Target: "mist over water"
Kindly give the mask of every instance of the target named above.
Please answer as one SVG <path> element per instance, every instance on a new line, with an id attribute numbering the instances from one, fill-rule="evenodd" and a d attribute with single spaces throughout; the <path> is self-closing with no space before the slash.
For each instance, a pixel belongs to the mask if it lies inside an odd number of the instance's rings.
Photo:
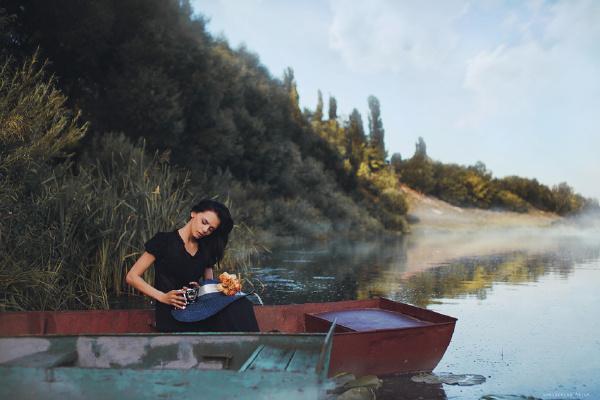
<path id="1" fill-rule="evenodd" d="M 357 240 L 341 239 L 329 242 L 312 242 L 300 241 L 292 245 L 276 247 L 252 269 L 255 276 L 263 282 L 265 287 L 264 297 L 272 304 L 282 304 L 311 301 L 328 301 L 365 298 L 379 296 L 410 300 L 411 292 L 418 290 L 412 285 L 425 279 L 444 278 L 451 280 L 459 276 L 464 284 L 467 278 L 486 279 L 491 283 L 498 281 L 528 282 L 551 272 L 559 272 L 565 276 L 572 272 L 576 264 L 597 260 L 600 256 L 600 229 L 580 227 L 576 224 L 541 228 L 487 228 L 452 231 L 434 230 L 415 230 L 412 234 L 399 238 L 377 238 L 370 240 Z M 428 293 L 421 289 L 419 305 L 425 305 L 451 288 L 439 287 Z M 463 285 L 464 294 L 468 294 L 470 285 Z"/>
<path id="2" fill-rule="evenodd" d="M 466 387 L 409 383 L 405 377 L 387 377 L 378 397 L 385 399 L 411 398 L 463 398 L 476 399 L 487 394 L 528 395 L 544 399 L 600 398 L 600 338 L 600 218 L 573 222 L 562 222 L 549 227 L 491 227 L 451 229 L 416 229 L 404 238 L 384 238 L 361 241 L 339 240 L 327 243 L 300 242 L 289 246 L 273 248 L 273 252 L 253 268 L 254 275 L 265 284 L 263 298 L 266 304 L 278 304 L 359 299 L 382 296 L 428 308 L 458 318 L 452 342 L 435 372 L 483 374 L 488 380 L 481 385 Z"/>

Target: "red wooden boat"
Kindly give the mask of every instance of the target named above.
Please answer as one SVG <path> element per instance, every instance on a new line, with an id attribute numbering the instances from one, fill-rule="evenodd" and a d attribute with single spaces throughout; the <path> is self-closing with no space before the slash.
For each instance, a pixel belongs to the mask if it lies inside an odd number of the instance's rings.
<path id="1" fill-rule="evenodd" d="M 261 331 L 265 332 L 276 331 L 290 333 L 327 332 L 332 321 L 336 321 L 336 326 L 329 369 L 331 375 L 341 372 L 350 372 L 358 376 L 368 374 L 383 375 L 434 370 L 449 345 L 457 319 L 436 312 L 383 298 L 378 299 L 290 305 L 256 306 L 255 310 Z M 76 311 L 48 312 L 0 312 L 0 336 L 77 334 L 154 333 L 152 309 L 138 310 Z"/>

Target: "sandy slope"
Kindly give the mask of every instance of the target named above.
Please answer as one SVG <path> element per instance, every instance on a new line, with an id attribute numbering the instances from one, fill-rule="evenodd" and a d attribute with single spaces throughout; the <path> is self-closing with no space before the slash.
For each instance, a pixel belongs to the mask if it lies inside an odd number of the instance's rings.
<path id="1" fill-rule="evenodd" d="M 530 212 L 525 214 L 513 212 L 463 208 L 457 207 L 438 199 L 421 194 L 405 186 L 401 186 L 409 203 L 409 211 L 408 216 L 412 223 L 411 229 L 428 229 L 453 230 L 463 228 L 468 230 L 494 227 L 500 228 L 521 227 L 546 227 L 561 219 L 557 214 L 539 211 Z"/>

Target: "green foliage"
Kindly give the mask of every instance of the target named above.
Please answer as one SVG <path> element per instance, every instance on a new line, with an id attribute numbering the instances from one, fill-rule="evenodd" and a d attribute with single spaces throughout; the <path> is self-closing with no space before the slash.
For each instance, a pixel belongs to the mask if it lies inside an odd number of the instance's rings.
<path id="1" fill-rule="evenodd" d="M 318 94 L 318 100 L 316 108 L 312 118 L 313 122 L 313 123 L 317 124 L 317 128 L 322 122 L 323 118 L 323 99 L 321 91 L 319 89 Z"/>
<path id="2" fill-rule="evenodd" d="M 67 157 L 67 151 L 86 133 L 87 125 L 78 123 L 79 114 L 74 114 L 65 107 L 66 98 L 56 89 L 54 79 L 44 79 L 44 67 L 38 64 L 36 56 L 26 61 L 17 69 L 10 60 L 3 61 L 0 72 L 0 172 L 7 180 L 20 179 L 26 170 L 57 157 Z"/>
<path id="3" fill-rule="evenodd" d="M 552 192 L 554 203 L 555 211 L 560 214 L 566 214 L 574 211 L 583 208 L 586 200 L 579 195 L 575 194 L 571 187 L 566 183 L 564 182 L 552 188 Z"/>
<path id="4" fill-rule="evenodd" d="M 15 205 L 15 210 L 1 231 L 6 232 L 0 251 L 3 261 L 0 270 L 1 303 L 5 309 L 53 309 L 108 308 L 110 297 L 132 290 L 124 285 L 124 276 L 143 251 L 142 244 L 156 232 L 171 230 L 184 224 L 193 201 L 188 174 L 175 170 L 161 156 L 147 157 L 144 144 L 134 145 L 122 135 L 108 135 L 94 141 L 94 150 L 83 155 L 77 168 L 69 164 L 58 165 L 43 174 L 46 178 L 35 192 L 30 193 L 29 201 Z M 258 251 L 250 230 L 239 223 L 234 230 L 232 241 L 223 264 L 229 270 L 242 269 L 245 262 Z M 148 269 L 145 277 L 148 282 L 153 282 L 153 269 Z M 206 194 L 196 193 L 201 198 Z"/>
<path id="5" fill-rule="evenodd" d="M 354 220 L 367 218 L 369 229 L 384 229 L 371 207 L 363 207 L 372 192 L 362 189 L 357 174 L 366 157 L 366 139 L 358 112 L 353 115 L 347 129 L 338 120 L 336 99 L 329 97 L 329 120 L 323 121 L 322 95 L 308 122 L 300 112 L 298 92 L 292 68 L 288 68 L 281 79 L 274 79 L 255 55 L 243 47 L 233 50 L 225 40 L 211 37 L 205 29 L 205 19 L 193 16 L 188 2 L 176 0 L 128 0 L 116 2 L 69 2 L 65 3 L 6 0 L 7 15 L 15 15 L 15 23 L 10 25 L 11 39 L 7 50 L 16 56 L 29 54 L 39 46 L 42 56 L 52 60 L 49 66 L 72 104 L 82 109 L 84 119 L 89 120 L 93 129 L 80 145 L 80 153 L 94 146 L 95 139 L 107 132 L 122 132 L 130 139 L 144 138 L 149 151 L 169 151 L 172 164 L 190 171 L 190 187 L 229 197 L 239 206 L 239 222 L 258 230 L 287 234 L 304 233 L 321 237 L 325 229 L 344 232 L 357 229 Z M 319 219 L 319 224 L 300 222 L 299 209 Z M 372 169 L 385 169 L 385 161 L 379 159 L 370 164 Z"/>
<path id="6" fill-rule="evenodd" d="M 368 162 L 372 169 L 378 169 L 382 167 L 387 157 L 385 149 L 383 124 L 381 119 L 380 104 L 378 99 L 374 96 L 369 96 L 368 100 L 368 104 L 370 112 L 368 120 L 369 124 L 369 141 L 368 139 L 370 153 L 367 156 Z"/>
<path id="7" fill-rule="evenodd" d="M 168 166 L 166 153 L 148 158 L 144 144 L 134 145 L 122 135 L 106 135 L 94 138 L 75 164 L 68 156 L 67 151 L 79 142 L 87 129 L 65 105 L 66 99 L 55 86 L 55 80 L 44 77 L 44 70 L 33 58 L 17 69 L 8 61 L 0 71 L 0 119 L 3 128 L 0 134 L 0 209 L 3 215 L 0 226 L 0 309 L 9 310 L 103 308 L 109 307 L 109 298 L 131 289 L 123 287 L 123 277 L 143 250 L 142 244 L 158 231 L 170 230 L 183 224 L 194 199 L 190 194 L 190 175 Z M 225 266 L 239 269 L 257 250 L 250 230 L 239 224 L 234 230 L 230 251 L 224 261 Z M 152 270 L 148 270 L 146 278 L 152 282 Z M 195 191 L 199 197 L 208 196 L 206 192 Z"/>
<path id="8" fill-rule="evenodd" d="M 396 171 L 398 174 L 402 167 L 402 161 L 403 161 L 400 153 L 394 153 L 391 158 L 391 162 L 390 162 L 393 169 L 395 171 Z"/>
<path id="9" fill-rule="evenodd" d="M 544 211 L 557 211 L 554 203 L 553 194 L 549 188 L 541 184 L 535 179 L 529 179 L 516 176 L 509 176 L 495 181 L 495 185 L 498 189 L 510 191 L 528 202 L 533 206 Z"/>
<path id="10" fill-rule="evenodd" d="M 362 118 L 357 109 L 353 109 L 345 128 L 345 134 L 346 138 L 345 143 L 345 157 L 349 160 L 353 174 L 357 174 L 361 163 L 365 159 L 366 137 L 363 126 Z"/>
<path id="11" fill-rule="evenodd" d="M 162 68 L 156 66 L 136 65 L 129 65 L 125 70 L 115 75 L 110 81 L 111 86 L 107 89 L 111 92 L 112 99 L 110 103 L 111 109 L 112 123 L 116 126 L 134 125 L 139 135 L 149 138 L 151 147 L 171 147 L 176 144 L 184 129 L 185 125 L 181 103 L 181 92 L 176 82 L 174 82 Z M 168 137 L 161 137 L 163 132 L 170 132 Z"/>
<path id="12" fill-rule="evenodd" d="M 53 240 L 63 240 L 67 235 L 59 237 L 54 230 L 45 230 L 48 216 L 43 206 L 48 201 L 45 187 L 49 185 L 55 174 L 62 174 L 66 169 L 60 165 L 53 170 L 49 163 L 55 163 L 57 158 L 67 157 L 67 152 L 85 133 L 87 126 L 77 123 L 77 117 L 64 106 L 65 98 L 55 87 L 55 80 L 45 78 L 44 69 L 33 56 L 19 67 L 9 60 L 3 60 L 0 76 L 0 210 L 3 217 L 0 221 L 0 302 L 10 308 L 32 303 L 44 306 L 56 303 L 60 288 L 56 285 L 64 268 L 63 263 L 52 256 L 62 249 L 52 247 Z M 52 228 L 60 227 L 60 221 L 54 221 Z"/>
<path id="13" fill-rule="evenodd" d="M 398 189 L 387 188 L 382 191 L 381 195 L 381 199 L 383 204 L 386 209 L 395 214 L 400 215 L 405 215 L 408 210 L 408 204 L 404 196 Z"/>
<path id="14" fill-rule="evenodd" d="M 301 117 L 300 118 L 299 96 L 293 70 L 290 66 L 284 72 L 284 76 L 283 83 L 289 97 L 289 101 L 292 109 L 292 115 L 296 121 L 300 121 Z"/>
<path id="15" fill-rule="evenodd" d="M 427 155 L 426 144 L 423 138 L 419 136 L 416 146 L 414 157 L 419 158 L 423 158 L 423 159 L 427 158 Z"/>
<path id="16" fill-rule="evenodd" d="M 403 163 L 403 164 L 399 171 L 401 181 L 409 186 L 426 194 L 431 194 L 435 188 L 435 184 L 433 163 L 428 159 L 420 157 L 413 157 Z"/>
<path id="17" fill-rule="evenodd" d="M 515 176 L 511 176 L 500 179 L 493 178 L 491 173 L 482 162 L 467 167 L 454 164 L 445 164 L 431 160 L 427 155 L 425 142 L 420 137 L 414 156 L 407 160 L 401 160 L 399 156 L 392 160 L 393 168 L 399 175 L 402 182 L 426 194 L 434 196 L 452 204 L 463 207 L 498 208 L 520 212 L 526 212 L 535 208 L 545 211 L 555 212 L 561 215 L 565 215 L 578 212 L 592 206 L 592 201 L 574 193 L 565 182 L 551 189 L 534 179 L 528 179 Z"/>
<path id="18" fill-rule="evenodd" d="M 513 211 L 520 212 L 527 212 L 530 208 L 529 204 L 520 197 L 512 192 L 505 190 L 499 190 L 494 197 L 494 203 L 498 205 L 500 208 Z"/>
<path id="19" fill-rule="evenodd" d="M 337 114 L 337 102 L 335 97 L 331 96 L 329 97 L 328 116 L 330 121 L 336 121 L 338 117 Z"/>
<path id="20" fill-rule="evenodd" d="M 123 136 L 107 136 L 100 141 L 95 141 L 95 156 L 85 155 L 77 169 L 69 163 L 31 172 L 44 181 L 14 206 L 12 215 L 2 228 L 6 234 L 2 242 L 2 274 L 7 280 L 1 279 L 2 295 L 0 302 L 8 309 L 44 309 L 107 308 L 109 295 L 122 293 L 124 274 L 142 252 L 141 245 L 157 231 L 171 229 L 181 222 L 181 217 L 190 205 L 191 199 L 186 190 L 187 178 L 170 170 L 167 165 L 145 155 L 144 146 L 132 146 Z M 29 276 L 35 277 L 43 275 L 51 280 L 40 286 L 31 285 L 25 278 Z M 14 281 L 14 276 L 23 276 L 22 280 Z M 150 271 L 146 279 L 152 280 Z"/>

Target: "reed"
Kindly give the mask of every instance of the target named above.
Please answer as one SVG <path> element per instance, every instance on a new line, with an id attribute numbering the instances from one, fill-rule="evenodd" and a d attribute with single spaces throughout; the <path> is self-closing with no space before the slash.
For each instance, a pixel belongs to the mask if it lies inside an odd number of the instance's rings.
<path id="1" fill-rule="evenodd" d="M 207 196 L 201 180 L 195 182 L 193 193 L 189 174 L 170 165 L 162 154 L 149 155 L 142 140 L 136 144 L 119 134 L 107 134 L 93 141 L 88 152 L 81 154 L 76 164 L 69 157 L 67 150 L 83 136 L 88 126 L 77 122 L 77 115 L 65 108 L 65 99 L 54 87 L 52 80 L 44 77 L 43 70 L 34 60 L 15 70 L 7 61 L 0 70 L 0 119 L 3 123 L 0 138 L 0 229 L 0 311 L 17 310 L 50 310 L 108 308 L 111 297 L 134 293 L 124 282 L 124 277 L 143 250 L 143 244 L 158 231 L 170 230 L 185 223 L 189 210 L 195 199 Z M 251 230 L 239 224 L 234 230 L 231 244 L 221 268 L 241 272 L 248 264 L 249 260 L 258 250 Z M 153 282 L 153 270 L 149 269 L 144 278 Z M 53 140 L 51 147 L 43 145 Z"/>
<path id="2" fill-rule="evenodd" d="M 160 160 L 160 155 L 148 156 L 143 142 L 133 146 L 123 135 L 108 135 L 94 143 L 95 152 L 84 156 L 77 168 L 65 166 L 54 168 L 43 182 L 38 193 L 34 195 L 28 212 L 24 211 L 18 225 L 24 229 L 8 232 L 14 242 L 29 243 L 28 250 L 14 253 L 11 262 L 5 258 L 0 267 L 1 300 L 3 309 L 55 309 L 108 308 L 110 297 L 135 293 L 124 282 L 125 275 L 144 250 L 143 243 L 159 231 L 171 230 L 185 223 L 187 215 L 195 197 L 204 197 L 202 193 L 191 194 L 189 174 L 177 170 Z M 252 230 L 239 223 L 234 229 L 226 256 L 220 266 L 222 270 L 240 272 L 246 276 L 251 258 L 262 250 L 255 242 Z M 153 282 L 153 269 L 149 269 L 144 278 Z M 32 226 L 28 218 L 33 216 L 37 226 Z"/>

